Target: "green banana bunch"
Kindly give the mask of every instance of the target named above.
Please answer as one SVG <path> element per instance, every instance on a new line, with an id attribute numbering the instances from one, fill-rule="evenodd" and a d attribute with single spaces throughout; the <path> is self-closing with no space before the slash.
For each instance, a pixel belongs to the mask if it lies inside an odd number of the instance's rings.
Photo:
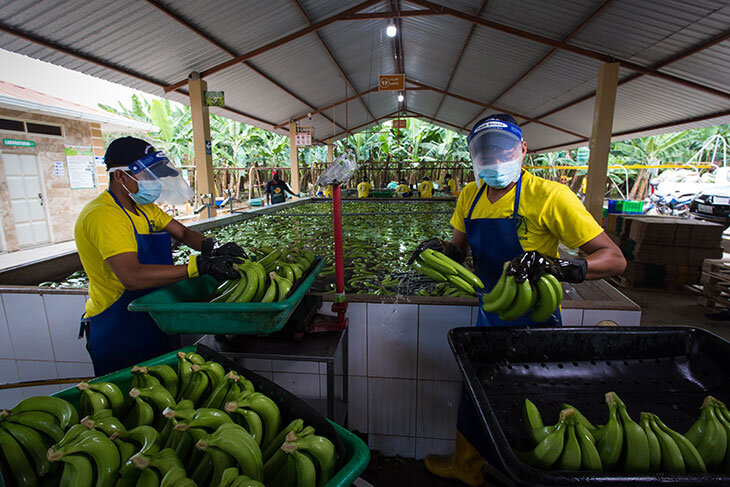
<path id="1" fill-rule="evenodd" d="M 527 432 L 535 446 L 542 441 L 547 435 L 555 430 L 555 426 L 545 426 L 542 419 L 540 412 L 533 402 L 526 398 L 523 407 L 523 419 L 527 428 Z"/>
<path id="2" fill-rule="evenodd" d="M 649 452 L 649 472 L 659 472 L 661 468 L 662 454 L 662 449 L 658 438 L 651 426 L 651 417 L 646 413 L 642 412 L 640 415 L 640 425 L 646 436 Z"/>
<path id="3" fill-rule="evenodd" d="M 682 435 L 666 426 L 657 415 L 652 414 L 653 424 L 658 428 L 653 430 L 656 434 L 658 429 L 667 434 L 673 440 L 680 451 L 687 472 L 692 473 L 706 473 L 707 469 L 701 456 L 692 443 Z M 664 459 L 664 450 L 662 450 L 662 459 Z"/>
<path id="4" fill-rule="evenodd" d="M 0 455 L 4 460 L 11 475 L 17 485 L 22 486 L 32 486 L 39 485 L 39 481 L 35 470 L 26 456 L 19 442 L 3 428 L 0 428 Z"/>
<path id="5" fill-rule="evenodd" d="M 135 451 L 127 457 L 128 451 L 121 455 L 127 458 L 120 469 L 120 475 L 124 477 L 128 475 L 135 470 L 134 464 L 132 463 L 131 458 L 134 454 L 143 453 L 141 454 L 151 455 L 158 452 L 161 446 L 159 434 L 155 429 L 149 426 L 141 426 L 124 432 L 117 432 L 109 438 L 116 442 L 121 441 L 132 443 Z"/>
<path id="6" fill-rule="evenodd" d="M 576 470 L 580 469 L 582 462 L 582 452 L 581 445 L 576 434 L 576 426 L 578 423 L 573 410 L 566 410 L 568 411 L 565 415 L 565 419 L 568 425 L 565 435 L 564 446 L 560 457 L 555 468 L 562 470 Z"/>
<path id="7" fill-rule="evenodd" d="M 568 428 L 568 424 L 565 417 L 573 413 L 571 409 L 561 411 L 558 424 L 556 426 L 554 431 L 550 433 L 533 449 L 526 452 L 515 451 L 516 455 L 523 461 L 529 465 L 545 469 L 549 468 L 558 461 L 563 451 L 565 439 L 565 434 Z"/>
<path id="8" fill-rule="evenodd" d="M 261 451 L 255 441 L 245 429 L 234 423 L 228 423 L 220 426 L 215 432 L 204 437 L 195 444 L 197 448 L 204 451 L 210 448 L 216 448 L 224 451 L 234 457 L 238 464 L 243 474 L 259 481 L 263 481 L 263 464 Z"/>
<path id="9" fill-rule="evenodd" d="M 462 265 L 443 254 L 432 249 L 426 249 L 419 254 L 413 265 L 418 271 L 435 280 L 443 282 L 449 282 L 461 291 L 469 295 L 474 295 L 477 289 L 483 289 L 484 286 L 481 280 L 472 272 Z"/>
<path id="10" fill-rule="evenodd" d="M 51 469 L 51 464 L 46 456 L 46 452 L 50 446 L 50 442 L 40 433 L 34 429 L 20 424 L 9 422 L 0 423 L 0 429 L 4 429 L 8 433 L 21 445 L 32 461 L 35 468 L 35 472 L 39 478 L 48 474 Z"/>
<path id="11" fill-rule="evenodd" d="M 140 452 L 132 456 L 130 460 L 135 467 L 142 470 L 149 468 L 153 468 L 157 470 L 160 477 L 164 477 L 168 472 L 174 468 L 182 468 L 184 472 L 184 467 L 181 461 L 177 456 L 174 450 L 168 448 L 159 451 L 153 454 L 147 454 Z"/>
<path id="12" fill-rule="evenodd" d="M 65 455 L 58 460 L 63 462 L 63 472 L 60 484 L 60 487 L 92 487 L 94 476 L 93 466 L 91 461 L 88 456 L 78 454 L 72 455 Z"/>
<path id="13" fill-rule="evenodd" d="M 180 395 L 180 399 L 186 400 L 184 399 L 190 400 L 196 405 L 201 404 L 205 397 L 205 393 L 208 388 L 210 381 L 209 375 L 200 369 L 200 365 L 193 365 L 192 374 L 187 384 Z"/>
<path id="14" fill-rule="evenodd" d="M 55 442 L 59 442 L 64 435 L 64 431 L 60 426 L 55 416 L 43 411 L 29 411 L 13 414 L 6 410 L 3 411 L 7 413 L 4 421 L 23 425 L 34 429 L 50 437 Z"/>
<path id="15" fill-rule="evenodd" d="M 127 431 L 119 419 L 107 413 L 111 413 L 111 410 L 102 410 L 98 412 L 86 417 L 81 420 L 81 424 L 85 425 L 88 429 L 96 429 L 103 432 L 108 436 L 110 436 L 116 432 L 121 431 Z"/>
<path id="16" fill-rule="evenodd" d="M 291 290 L 293 282 L 285 277 L 280 275 L 275 272 L 270 272 L 269 275 L 270 279 L 276 283 L 276 292 L 277 296 L 276 301 L 281 301 L 285 299 Z"/>
<path id="17" fill-rule="evenodd" d="M 263 459 L 266 461 L 282 446 L 287 436 L 291 432 L 297 433 L 303 429 L 304 423 L 302 419 L 295 419 L 280 431 L 263 449 Z"/>
<path id="18" fill-rule="evenodd" d="M 111 409 L 115 415 L 121 415 L 124 409 L 124 396 L 121 390 L 116 384 L 109 382 L 81 382 L 76 386 L 81 392 L 80 403 L 81 415 L 88 415 L 103 409 Z"/>
<path id="19" fill-rule="evenodd" d="M 711 471 L 718 471 L 726 454 L 728 435 L 723 425 L 720 421 L 715 407 L 716 403 L 712 396 L 707 396 L 702 404 L 700 417 L 685 435 L 685 436 L 696 448 L 702 458 L 707 469 Z"/>
<path id="20" fill-rule="evenodd" d="M 194 415 L 189 418 L 179 422 L 175 425 L 174 430 L 183 431 L 189 428 L 202 428 L 211 432 L 216 430 L 222 425 L 228 423 L 233 423 L 233 421 L 229 415 L 218 409 L 206 408 L 200 408 L 195 411 Z"/>
<path id="21" fill-rule="evenodd" d="M 259 414 L 249 409 L 240 408 L 230 413 L 236 423 L 245 428 L 260 447 L 264 436 L 264 431 L 263 422 Z"/>
<path id="22" fill-rule="evenodd" d="M 149 366 L 137 367 L 140 373 L 145 373 L 149 374 L 157 379 L 161 385 L 167 389 L 173 397 L 177 395 L 179 382 L 178 375 L 174 369 L 168 365 L 162 364 Z"/>
<path id="23" fill-rule="evenodd" d="M 618 396 L 615 392 L 612 392 L 614 400 L 618 403 L 618 412 L 622 422 L 624 431 L 624 458 L 623 471 L 631 473 L 643 473 L 649 471 L 650 461 L 650 451 L 647 437 L 642 427 L 631 419 L 622 400 Z"/>
<path id="24" fill-rule="evenodd" d="M 606 424 L 599 430 L 598 439 L 598 450 L 604 470 L 609 471 L 614 470 L 620 459 L 623 446 L 624 431 L 619 420 L 618 411 L 618 404 L 617 397 L 614 393 L 610 392 L 605 395 L 606 402 L 609 408 L 609 418 Z"/>
<path id="25" fill-rule="evenodd" d="M 317 486 L 316 470 L 313 462 L 311 458 L 305 454 L 296 450 L 294 450 L 291 454 L 295 462 L 296 471 L 297 487 L 313 487 Z"/>
<path id="26" fill-rule="evenodd" d="M 257 392 L 244 394 L 236 400 L 226 403 L 224 407 L 225 412 L 230 414 L 240 409 L 247 409 L 253 411 L 260 417 L 264 424 L 264 434 L 261 443 L 265 448 L 275 438 L 281 423 L 281 415 L 278 407 L 275 402 L 265 395 Z"/>
<path id="27" fill-rule="evenodd" d="M 165 476 L 161 479 L 159 487 L 197 487 L 197 485 L 190 479 L 187 476 L 184 468 L 178 467 L 174 467 L 169 470 Z"/>
<path id="28" fill-rule="evenodd" d="M 593 436 L 583 423 L 580 420 L 576 414 L 577 423 L 575 427 L 578 440 L 580 446 L 581 458 L 581 469 L 588 471 L 597 471 L 599 472 L 603 470 L 601 459 L 597 449 L 596 449 Z"/>
<path id="29" fill-rule="evenodd" d="M 133 397 L 133 402 L 127 414 L 122 421 L 123 424 L 126 429 L 132 429 L 141 426 L 154 424 L 155 418 L 155 413 L 152 405 L 148 403 L 139 397 Z"/>
<path id="30" fill-rule="evenodd" d="M 52 462 L 59 461 L 63 456 L 71 454 L 83 454 L 92 458 L 97 479 L 96 484 L 97 487 L 112 487 L 116 483 L 117 475 L 120 465 L 120 457 L 116 446 L 106 435 L 98 430 L 88 430 L 83 432 L 72 442 L 59 447 L 55 445 L 49 448 L 47 454 L 48 460 Z"/>
<path id="31" fill-rule="evenodd" d="M 317 462 L 319 470 L 319 474 L 316 485 L 320 487 L 324 486 L 334 474 L 337 460 L 334 446 L 331 441 L 324 437 L 311 434 L 286 443 L 280 448 L 284 451 L 289 454 L 301 452 L 306 452 Z"/>
<path id="32" fill-rule="evenodd" d="M 55 417 L 60 427 L 64 430 L 70 425 L 78 423 L 79 417 L 75 407 L 63 399 L 51 396 L 34 396 L 23 400 L 9 411 L 12 415 L 30 411 L 39 411 L 49 413 Z"/>
<path id="33" fill-rule="evenodd" d="M 210 408 L 221 409 L 225 403 L 227 397 L 237 397 L 241 392 L 240 383 L 240 376 L 234 371 L 229 371 L 224 377 L 224 378 L 215 388 L 203 404 L 203 408 Z"/>

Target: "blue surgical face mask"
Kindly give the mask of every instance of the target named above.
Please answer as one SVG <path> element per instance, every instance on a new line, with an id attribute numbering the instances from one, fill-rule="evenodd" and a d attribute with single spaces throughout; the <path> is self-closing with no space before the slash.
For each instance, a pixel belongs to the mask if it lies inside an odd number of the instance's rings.
<path id="1" fill-rule="evenodd" d="M 517 181 L 521 172 L 521 158 L 510 161 L 497 164 L 490 168 L 482 169 L 479 173 L 479 178 L 490 187 L 498 189 L 502 189 Z"/>
<path id="2" fill-rule="evenodd" d="M 137 180 L 138 190 L 136 193 L 132 193 L 125 187 L 129 193 L 131 198 L 139 205 L 151 204 L 158 199 L 162 191 L 162 183 L 158 180 Z"/>

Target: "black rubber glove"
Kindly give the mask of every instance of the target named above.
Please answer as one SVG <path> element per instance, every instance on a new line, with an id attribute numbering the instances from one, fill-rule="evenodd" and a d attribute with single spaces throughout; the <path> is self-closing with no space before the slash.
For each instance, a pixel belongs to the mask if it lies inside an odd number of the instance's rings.
<path id="1" fill-rule="evenodd" d="M 197 258 L 198 275 L 210 275 L 220 281 L 239 278 L 239 273 L 231 266 L 241 260 L 239 258 L 231 256 L 207 256 L 199 255 Z"/>
<path id="2" fill-rule="evenodd" d="M 245 252 L 238 244 L 231 242 L 221 245 L 213 238 L 206 238 L 201 243 L 201 255 L 206 257 L 227 256 L 237 257 L 243 259 L 247 258 L 247 254 Z"/>
<path id="3" fill-rule="evenodd" d="M 587 273 L 587 261 L 584 259 L 563 259 L 548 257 L 536 251 L 529 251 L 517 256 L 511 261 L 507 272 L 515 275 L 518 281 L 527 277 L 533 282 L 537 280 L 543 273 L 549 273 L 553 275 L 561 282 L 579 283 L 584 281 Z"/>
<path id="4" fill-rule="evenodd" d="M 427 249 L 431 249 L 442 253 L 453 260 L 461 264 L 464 262 L 466 255 L 465 251 L 460 247 L 444 240 L 436 238 L 431 238 L 418 245 L 409 258 L 408 263 L 410 265 L 417 259 L 421 252 Z"/>

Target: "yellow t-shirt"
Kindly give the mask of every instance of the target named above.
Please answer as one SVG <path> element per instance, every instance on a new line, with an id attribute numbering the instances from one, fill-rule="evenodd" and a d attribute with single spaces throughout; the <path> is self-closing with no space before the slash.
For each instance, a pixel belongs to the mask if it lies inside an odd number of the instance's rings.
<path id="1" fill-rule="evenodd" d="M 397 196 L 403 197 L 409 193 L 410 192 L 410 188 L 408 185 L 404 184 L 399 184 L 396 188 L 396 192 Z"/>
<path id="2" fill-rule="evenodd" d="M 432 196 L 433 184 L 431 181 L 423 181 L 419 184 L 418 189 L 421 198 L 431 198 Z"/>
<path id="3" fill-rule="evenodd" d="M 451 178 L 445 183 L 445 185 L 448 189 L 448 193 L 455 194 L 457 190 L 456 188 L 456 184 L 455 179 Z"/>
<path id="4" fill-rule="evenodd" d="M 369 194 L 371 190 L 371 186 L 369 182 L 365 181 L 363 181 L 357 185 L 358 197 L 359 198 L 365 198 L 369 197 Z"/>
<path id="5" fill-rule="evenodd" d="M 533 175 L 522 170 L 522 186 L 517 218 L 519 223 L 517 232 L 520 243 L 525 251 L 538 251 L 549 256 L 557 257 L 560 242 L 570 248 L 578 248 L 602 233 L 603 229 L 593 218 L 580 201 L 568 187 Z M 484 192 L 477 203 L 472 214 L 471 218 L 511 218 L 513 213 L 517 185 L 495 203 L 491 203 Z M 451 220 L 452 227 L 465 233 L 464 221 L 478 192 L 476 182 L 470 182 L 462 191 L 457 201 L 456 209 Z"/>
<path id="6" fill-rule="evenodd" d="M 333 190 L 331 185 L 327 185 L 324 189 L 324 196 L 330 198 L 334 197 L 333 196 Z"/>
<path id="7" fill-rule="evenodd" d="M 75 242 L 83 267 L 89 278 L 89 298 L 86 304 L 86 317 L 99 314 L 114 303 L 121 295 L 125 289 L 106 262 L 107 258 L 126 252 L 137 252 L 137 243 L 132 225 L 122 209 L 117 205 L 108 191 L 104 191 L 82 209 L 76 221 L 74 229 Z M 148 204 L 137 207 L 143 211 L 156 231 L 162 231 L 170 222 L 173 217 L 163 212 L 156 204 Z M 128 212 L 139 234 L 150 234 L 149 228 L 144 216 Z"/>

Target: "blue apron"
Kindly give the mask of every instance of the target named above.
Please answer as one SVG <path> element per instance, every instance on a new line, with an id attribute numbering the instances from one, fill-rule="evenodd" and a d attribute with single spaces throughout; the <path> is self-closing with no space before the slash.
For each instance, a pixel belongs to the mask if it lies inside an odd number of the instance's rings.
<path id="1" fill-rule="evenodd" d="M 131 291 L 125 290 L 118 300 L 105 310 L 97 315 L 82 318 L 79 338 L 86 334 L 88 350 L 93 363 L 95 376 L 100 376 L 138 363 L 160 355 L 175 348 L 176 342 L 174 338 L 163 333 L 148 313 L 128 311 L 127 307 L 131 301 L 150 292 L 154 289 Z M 150 234 L 139 234 L 130 216 L 114 195 L 110 192 L 115 202 L 125 213 L 133 226 L 137 247 L 137 256 L 140 263 L 150 265 L 173 265 L 171 238 L 169 232 L 153 232 L 154 228 L 145 214 L 138 205 L 137 210 L 144 216 L 149 228 Z"/>
<path id="2" fill-rule="evenodd" d="M 472 214 L 480 197 L 486 192 L 487 184 L 482 184 L 464 221 L 467 236 L 472 253 L 476 273 L 485 285 L 485 291 L 492 289 L 501 275 L 504 262 L 512 259 L 523 252 L 518 235 L 518 212 L 522 180 L 520 176 L 515 187 L 515 200 L 512 218 L 487 218 L 471 219 Z M 457 428 L 485 459 L 496 458 L 481 426 L 481 421 L 471 399 L 462 385 L 462 391 L 457 420 Z M 481 307 L 481 295 L 479 313 L 476 326 L 562 326 L 560 312 L 557 308 L 550 319 L 543 323 L 535 323 L 526 316 L 512 322 L 506 322 L 500 319 L 497 313 L 485 312 Z"/>

